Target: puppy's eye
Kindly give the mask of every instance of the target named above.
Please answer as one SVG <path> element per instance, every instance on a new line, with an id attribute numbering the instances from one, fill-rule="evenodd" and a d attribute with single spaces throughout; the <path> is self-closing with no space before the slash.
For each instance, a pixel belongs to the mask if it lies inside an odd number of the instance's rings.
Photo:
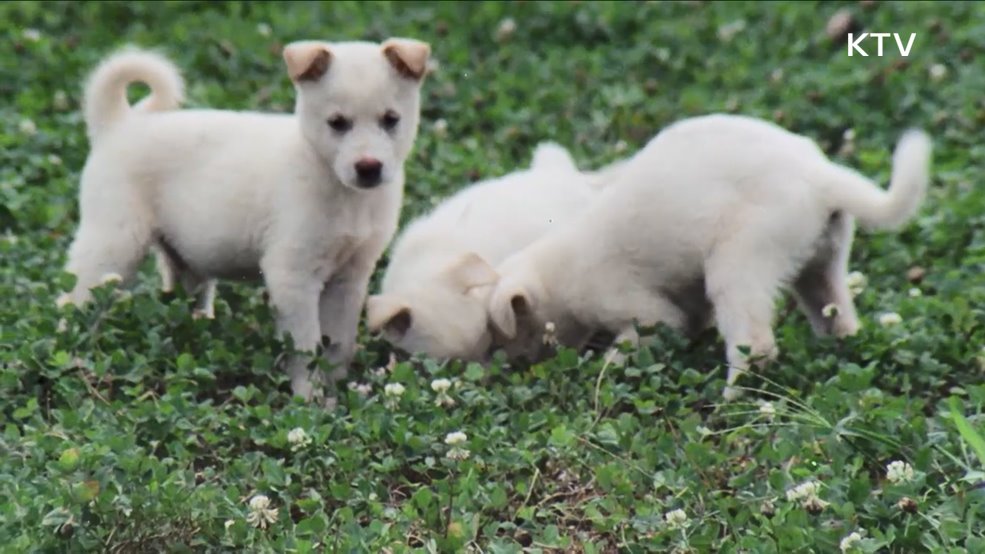
<path id="1" fill-rule="evenodd" d="M 352 121 L 349 119 L 341 115 L 335 115 L 327 120 L 328 125 L 335 131 L 340 133 L 344 133 L 352 128 Z"/>
<path id="2" fill-rule="evenodd" d="M 380 125 L 383 129 L 387 131 L 391 131 L 395 129 L 400 120 L 400 116 L 395 112 L 389 109 L 380 119 Z"/>

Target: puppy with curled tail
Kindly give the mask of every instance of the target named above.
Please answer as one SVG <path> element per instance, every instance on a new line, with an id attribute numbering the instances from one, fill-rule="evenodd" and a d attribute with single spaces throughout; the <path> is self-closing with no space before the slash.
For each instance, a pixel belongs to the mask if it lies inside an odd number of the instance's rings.
<path id="1" fill-rule="evenodd" d="M 791 288 L 817 335 L 853 335 L 860 327 L 845 279 L 855 220 L 872 229 L 894 229 L 912 218 L 921 204 L 929 181 L 931 141 L 922 131 L 909 131 L 901 138 L 895 152 L 889 191 L 854 171 L 830 162 L 813 141 L 761 120 L 734 115 L 711 115 L 684 120 L 662 131 L 636 155 L 622 164 L 595 204 L 573 222 L 546 235 L 495 268 L 500 277 L 489 299 L 490 318 L 504 339 L 503 346 L 509 355 L 537 358 L 546 354 L 538 338 L 546 322 L 552 322 L 559 342 L 578 348 L 596 331 L 610 332 L 620 341 L 637 341 L 635 326 L 662 323 L 693 333 L 714 321 L 726 342 L 728 368 L 726 398 L 737 396 L 736 380 L 753 362 L 771 359 L 777 352 L 772 327 L 774 299 L 782 288 Z"/>
<path id="2" fill-rule="evenodd" d="M 58 303 L 85 304 L 106 275 L 118 275 L 126 282 L 152 247 L 162 249 L 164 265 L 174 264 L 181 276 L 204 284 L 218 278 L 264 280 L 276 311 L 278 332 L 290 335 L 297 350 L 311 351 L 328 342 L 327 360 L 337 368 L 332 378 L 342 376 L 354 350 L 358 319 L 374 265 L 395 232 L 403 196 L 404 166 L 416 138 L 420 113 L 420 91 L 431 51 L 426 42 L 394 37 L 382 43 L 301 41 L 286 45 L 282 55 L 297 97 L 293 115 L 199 109 L 178 110 L 184 84 L 174 65 L 156 53 L 129 48 L 100 63 L 87 82 L 84 108 L 91 149 L 79 183 L 80 224 L 68 253 L 67 270 L 76 276 L 76 285 Z M 293 391 L 307 400 L 319 394 L 327 376 L 309 369 L 300 355 L 287 363 Z M 127 104 L 126 86 L 139 81 L 151 87 L 150 97 L 133 109 Z"/>

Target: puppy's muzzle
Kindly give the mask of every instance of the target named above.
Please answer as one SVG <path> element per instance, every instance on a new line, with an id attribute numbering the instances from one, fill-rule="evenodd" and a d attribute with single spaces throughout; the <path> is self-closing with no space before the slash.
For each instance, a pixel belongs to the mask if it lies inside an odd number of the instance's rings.
<path id="1" fill-rule="evenodd" d="M 362 158 L 354 164 L 355 169 L 358 181 L 358 186 L 362 188 L 373 188 L 382 183 L 382 174 L 383 166 L 382 162 L 373 158 Z"/>

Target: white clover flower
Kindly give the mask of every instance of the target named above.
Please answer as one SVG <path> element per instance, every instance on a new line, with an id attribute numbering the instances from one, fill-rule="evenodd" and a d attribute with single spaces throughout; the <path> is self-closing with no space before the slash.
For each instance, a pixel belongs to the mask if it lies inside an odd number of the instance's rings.
<path id="1" fill-rule="evenodd" d="M 458 431 L 447 434 L 444 443 L 452 447 L 447 453 L 446 457 L 455 461 L 461 461 L 469 458 L 470 453 L 466 448 L 462 446 L 467 440 L 467 436 L 464 432 Z"/>
<path id="2" fill-rule="evenodd" d="M 515 32 L 517 28 L 516 21 L 512 18 L 505 18 L 498 25 L 495 35 L 497 41 L 503 41 L 511 37 Z"/>
<path id="3" fill-rule="evenodd" d="M 58 110 L 67 110 L 69 107 L 69 100 L 67 94 L 64 90 L 58 90 L 54 93 L 53 100 L 53 106 Z"/>
<path id="4" fill-rule="evenodd" d="M 915 474 L 913 467 L 908 463 L 897 460 L 888 464 L 886 468 L 886 478 L 892 483 L 906 483 L 914 480 Z"/>
<path id="5" fill-rule="evenodd" d="M 446 137 L 448 132 L 448 122 L 442 118 L 435 121 L 433 125 L 433 129 L 434 133 L 437 137 L 442 138 Z"/>
<path id="6" fill-rule="evenodd" d="M 372 391 L 372 385 L 368 383 L 362 383 L 350 382 L 348 384 L 348 388 L 354 391 L 361 396 L 365 397 L 369 395 Z"/>
<path id="7" fill-rule="evenodd" d="M 452 383 L 449 379 L 441 378 L 432 381 L 430 386 L 434 392 L 439 393 L 443 393 L 447 392 L 450 388 Z"/>
<path id="8" fill-rule="evenodd" d="M 24 134 L 30 136 L 36 135 L 38 131 L 37 127 L 34 121 L 30 119 L 22 119 L 19 124 L 19 131 Z"/>
<path id="9" fill-rule="evenodd" d="M 448 393 L 452 385 L 452 380 L 442 378 L 433 380 L 431 384 L 432 390 L 436 392 L 436 397 L 434 403 L 437 406 L 454 406 L 456 402 Z"/>
<path id="10" fill-rule="evenodd" d="M 818 497 L 821 487 L 819 481 L 807 481 L 787 491 L 786 496 L 787 500 L 793 502 L 799 501 L 802 508 L 812 513 L 818 513 L 824 510 L 830 504 Z"/>
<path id="11" fill-rule="evenodd" d="M 852 296 L 855 297 L 859 295 L 865 289 L 867 282 L 866 276 L 862 273 L 857 271 L 853 271 L 847 275 L 846 283 Z"/>
<path id="12" fill-rule="evenodd" d="M 902 317 L 898 313 L 892 312 L 888 312 L 880 315 L 878 320 L 881 326 L 887 327 L 897 325 L 902 322 Z"/>
<path id="13" fill-rule="evenodd" d="M 689 523 L 689 518 L 685 511 L 681 509 L 676 509 L 664 514 L 664 520 L 668 527 L 673 530 L 681 529 L 687 527 Z"/>
<path id="14" fill-rule="evenodd" d="M 908 290 L 908 295 L 912 298 L 922 297 L 922 292 L 919 288 L 913 287 Z"/>
<path id="15" fill-rule="evenodd" d="M 27 28 L 29 29 L 24 29 L 22 35 L 25 40 L 32 42 L 38 42 L 42 38 L 42 34 L 39 30 L 31 28 Z"/>
<path id="16" fill-rule="evenodd" d="M 746 21 L 741 19 L 726 24 L 719 27 L 717 33 L 719 39 L 723 42 L 729 42 L 737 35 L 746 28 Z"/>
<path id="17" fill-rule="evenodd" d="M 384 394 L 389 397 L 399 397 L 403 395 L 405 391 L 405 387 L 399 383 L 387 383 L 384 388 Z"/>
<path id="18" fill-rule="evenodd" d="M 820 489 L 820 484 L 816 481 L 807 481 L 796 486 L 786 491 L 786 497 L 788 501 L 793 501 L 802 500 L 811 497 L 816 497 Z"/>
<path id="19" fill-rule="evenodd" d="M 123 282 L 123 277 L 119 274 L 114 272 L 110 272 L 103 275 L 100 279 L 100 284 L 102 285 L 117 284 Z"/>
<path id="20" fill-rule="evenodd" d="M 825 305 L 822 309 L 822 313 L 823 317 L 828 318 L 832 318 L 838 315 L 839 311 L 837 305 L 832 303 Z"/>
<path id="21" fill-rule="evenodd" d="M 456 431 L 457 432 L 448 433 L 444 441 L 446 445 L 452 446 L 456 446 L 461 444 L 467 441 L 467 436 L 464 432 Z"/>
<path id="22" fill-rule="evenodd" d="M 272 32 L 270 25 L 264 22 L 262 22 L 257 25 L 256 29 L 259 34 L 264 37 L 269 37 Z"/>
<path id="23" fill-rule="evenodd" d="M 231 519 L 224 521 L 224 527 L 227 532 L 235 523 L 235 521 Z"/>
<path id="24" fill-rule="evenodd" d="M 942 64 L 938 63 L 931 66 L 928 71 L 930 78 L 934 81 L 940 81 L 946 77 L 948 72 L 947 67 Z"/>
<path id="25" fill-rule="evenodd" d="M 296 427 L 290 431 L 287 436 L 287 440 L 291 446 L 292 451 L 296 451 L 308 446 L 312 441 L 311 437 L 307 435 L 304 429 L 300 427 Z"/>
<path id="26" fill-rule="evenodd" d="M 426 74 L 430 74 L 438 72 L 440 69 L 441 65 L 438 59 L 432 57 L 428 59 L 425 65 Z"/>
<path id="27" fill-rule="evenodd" d="M 858 532 L 853 532 L 843 538 L 842 538 L 839 544 L 839 547 L 842 553 L 846 553 L 859 546 L 864 537 Z"/>
<path id="28" fill-rule="evenodd" d="M 759 404 L 759 414 L 771 422 L 775 418 L 776 414 L 776 410 L 774 406 L 771 402 L 765 401 L 761 401 Z"/>
<path id="29" fill-rule="evenodd" d="M 784 76 L 784 72 L 782 68 L 776 68 L 771 71 L 770 76 L 770 81 L 774 83 L 779 83 L 783 80 Z"/>
<path id="30" fill-rule="evenodd" d="M 270 508 L 270 501 L 268 497 L 259 493 L 249 500 L 249 508 L 250 512 L 247 517 L 247 522 L 256 527 L 264 529 L 269 525 L 277 522 L 278 508 Z"/>
<path id="31" fill-rule="evenodd" d="M 848 128 L 843 133 L 843 140 L 846 142 L 853 142 L 856 136 L 856 131 L 852 128 Z"/>
<path id="32" fill-rule="evenodd" d="M 62 165 L 63 161 L 62 160 L 58 155 L 54 154 L 49 154 L 47 158 L 48 162 L 52 165 L 58 166 Z"/>
<path id="33" fill-rule="evenodd" d="M 629 148 L 628 143 L 624 140 L 620 140 L 615 143 L 614 148 L 615 153 L 621 153 L 626 152 Z"/>

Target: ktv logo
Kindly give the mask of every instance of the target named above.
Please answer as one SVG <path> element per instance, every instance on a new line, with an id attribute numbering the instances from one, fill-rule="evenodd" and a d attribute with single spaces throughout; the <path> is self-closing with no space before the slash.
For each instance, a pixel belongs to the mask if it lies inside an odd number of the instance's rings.
<path id="1" fill-rule="evenodd" d="M 869 39 L 877 39 L 877 45 L 876 56 L 883 57 L 884 48 L 883 39 L 892 36 L 895 40 L 898 49 L 901 56 L 907 57 L 911 50 L 917 33 L 910 33 L 909 39 L 904 47 L 900 33 L 881 33 L 863 33 L 855 37 L 853 33 L 848 33 L 848 56 L 850 57 L 857 53 L 864 57 L 869 55 L 861 46 L 862 41 Z"/>

